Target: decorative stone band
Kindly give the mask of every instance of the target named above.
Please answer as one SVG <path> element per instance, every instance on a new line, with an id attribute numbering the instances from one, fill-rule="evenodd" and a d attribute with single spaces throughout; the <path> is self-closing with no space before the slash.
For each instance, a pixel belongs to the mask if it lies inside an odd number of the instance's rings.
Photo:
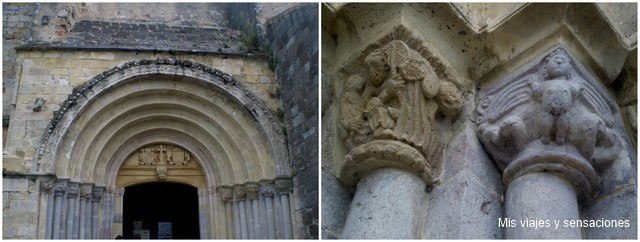
<path id="1" fill-rule="evenodd" d="M 571 146 L 553 146 L 543 145 L 540 141 L 532 143 L 515 159 L 504 169 L 503 176 L 503 180 L 504 184 L 509 184 L 517 178 L 523 175 L 534 172 L 548 172 L 564 179 L 568 182 L 573 185 L 579 200 L 588 201 L 594 198 L 597 194 L 599 190 L 599 177 L 593 167 L 584 157 L 580 155 L 579 151 Z"/>
<path id="2" fill-rule="evenodd" d="M 371 172 L 379 168 L 390 167 L 402 169 L 415 173 L 427 184 L 432 184 L 434 177 L 432 167 L 417 149 L 403 142 L 392 140 L 375 140 L 356 147 L 349 152 L 341 168 L 339 177 L 341 181 L 348 185 L 355 186 L 359 180 L 363 178 Z"/>

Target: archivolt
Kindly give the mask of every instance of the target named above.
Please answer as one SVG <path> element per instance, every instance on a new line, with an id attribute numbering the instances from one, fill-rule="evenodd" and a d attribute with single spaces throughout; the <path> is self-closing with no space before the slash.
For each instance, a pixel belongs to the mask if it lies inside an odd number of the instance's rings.
<path id="1" fill-rule="evenodd" d="M 42 139 L 42 144 L 38 151 L 38 173 L 74 178 L 97 184 L 110 184 L 124 157 L 144 145 L 161 141 L 165 137 L 167 142 L 182 146 L 198 157 L 210 184 L 229 185 L 274 178 L 278 175 L 289 175 L 288 157 L 284 144 L 283 134 L 278 121 L 250 91 L 227 74 L 201 64 L 172 59 L 134 61 L 120 65 L 93 78 L 75 90 L 56 113 Z"/>

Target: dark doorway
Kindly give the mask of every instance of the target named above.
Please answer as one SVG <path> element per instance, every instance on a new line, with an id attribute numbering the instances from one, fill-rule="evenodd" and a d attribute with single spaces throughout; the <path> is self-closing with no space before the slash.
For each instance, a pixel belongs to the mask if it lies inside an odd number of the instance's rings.
<path id="1" fill-rule="evenodd" d="M 137 239 L 142 234 L 148 233 L 150 239 L 158 239 L 158 228 L 160 223 L 165 226 L 170 223 L 171 239 L 199 239 L 198 204 L 197 188 L 191 186 L 175 183 L 157 182 L 159 183 L 149 183 L 131 186 L 125 188 L 123 210 L 123 235 L 125 239 Z M 134 236 L 134 222 L 138 228 Z"/>

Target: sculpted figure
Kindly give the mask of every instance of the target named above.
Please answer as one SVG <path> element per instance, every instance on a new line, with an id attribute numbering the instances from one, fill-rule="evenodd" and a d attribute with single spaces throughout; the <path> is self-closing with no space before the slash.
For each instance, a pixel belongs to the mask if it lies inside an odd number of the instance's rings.
<path id="1" fill-rule="evenodd" d="M 548 144 L 555 138 L 555 142 L 560 145 L 564 144 L 569 132 L 569 121 L 570 115 L 566 114 L 573 107 L 573 103 L 581 89 L 580 85 L 571 79 L 571 66 L 567 56 L 563 53 L 558 52 L 550 56 L 547 60 L 543 68 L 543 73 L 546 80 L 542 83 L 536 82 L 528 82 L 532 89 L 532 95 L 533 99 L 541 103 L 542 112 L 539 123 L 542 143 Z"/>
<path id="2" fill-rule="evenodd" d="M 359 75 L 352 75 L 347 82 L 346 89 L 341 98 L 341 124 L 344 130 L 343 134 L 347 140 L 349 148 L 355 144 L 364 143 L 366 136 L 370 131 L 369 125 L 365 122 L 364 117 L 365 101 L 362 95 L 365 83 L 365 79 Z"/>

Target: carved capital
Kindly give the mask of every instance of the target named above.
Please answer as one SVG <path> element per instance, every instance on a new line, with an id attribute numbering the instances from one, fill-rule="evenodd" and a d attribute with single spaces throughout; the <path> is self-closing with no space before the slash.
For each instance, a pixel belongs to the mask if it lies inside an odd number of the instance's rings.
<path id="1" fill-rule="evenodd" d="M 73 198 L 77 197 L 77 196 L 79 192 L 79 183 L 77 182 L 70 182 L 68 186 L 67 197 L 69 198 Z"/>
<path id="2" fill-rule="evenodd" d="M 233 193 L 233 198 L 234 202 L 237 201 L 242 201 L 246 200 L 246 191 L 243 185 L 236 185 L 233 187 L 234 195 Z"/>
<path id="3" fill-rule="evenodd" d="M 69 179 L 58 179 L 55 183 L 53 188 L 54 194 L 54 196 L 63 196 L 64 194 L 67 190 Z"/>
<path id="4" fill-rule="evenodd" d="M 352 151 L 363 146 L 373 146 L 380 147 L 380 141 L 399 142 L 416 151 L 423 157 L 420 161 L 430 161 L 430 168 L 439 169 L 443 151 L 452 135 L 451 125 L 462 109 L 464 100 L 461 90 L 439 70 L 416 49 L 415 43 L 420 41 L 414 39 L 402 40 L 395 39 L 379 45 L 349 66 L 354 72 L 345 73 L 346 79 L 340 98 L 339 131 L 345 142 L 346 147 Z M 377 160 L 369 159 L 370 165 L 362 163 L 357 166 L 370 167 L 379 167 Z M 386 153 L 395 157 L 404 156 L 391 150 L 387 150 Z M 385 158 L 385 163 L 406 163 Z M 391 166 L 405 169 L 403 165 L 396 164 Z M 386 147 L 397 146 L 393 143 Z M 411 48 L 407 43 L 413 43 Z M 426 51 L 425 47 L 420 51 Z"/>
<path id="5" fill-rule="evenodd" d="M 207 189 L 207 193 L 210 194 L 216 194 L 217 192 L 215 187 L 208 187 Z"/>
<path id="6" fill-rule="evenodd" d="M 500 169 L 504 171 L 504 181 L 507 185 L 511 180 L 529 172 L 547 171 L 556 173 L 574 184 L 582 197 L 588 199 L 592 198 L 599 190 L 596 170 L 603 170 L 615 160 L 621 148 L 620 136 L 614 128 L 614 113 L 618 112 L 616 104 L 604 92 L 598 91 L 604 88 L 564 49 L 558 48 L 521 73 L 507 78 L 491 89 L 483 89 L 479 91 L 480 103 L 477 109 L 479 138 Z"/>
<path id="7" fill-rule="evenodd" d="M 259 187 L 258 183 L 253 182 L 249 182 L 245 184 L 246 195 L 247 199 L 254 200 L 254 199 L 258 199 L 259 193 Z"/>
<path id="8" fill-rule="evenodd" d="M 54 186 L 54 180 L 49 178 L 45 178 L 41 180 L 40 184 L 40 188 L 43 193 L 50 193 L 52 190 Z"/>
<path id="9" fill-rule="evenodd" d="M 81 184 L 80 189 L 80 197 L 81 199 L 88 200 L 92 198 L 92 194 L 93 184 Z"/>
<path id="10" fill-rule="evenodd" d="M 97 186 L 93 188 L 92 195 L 92 201 L 95 202 L 99 202 L 102 198 L 104 194 L 105 190 L 105 187 Z"/>
<path id="11" fill-rule="evenodd" d="M 222 201 L 226 203 L 230 203 L 233 202 L 233 188 L 226 186 L 220 186 L 222 187 L 218 187 L 218 193 L 220 194 Z"/>
<path id="12" fill-rule="evenodd" d="M 280 176 L 275 178 L 275 186 L 276 190 L 279 195 L 285 195 L 290 193 L 291 191 L 292 184 L 291 182 L 291 178 L 286 176 Z"/>
<path id="13" fill-rule="evenodd" d="M 260 186 L 261 194 L 266 197 L 274 197 L 275 193 L 274 182 L 271 180 L 261 180 L 259 184 L 260 184 Z"/>

